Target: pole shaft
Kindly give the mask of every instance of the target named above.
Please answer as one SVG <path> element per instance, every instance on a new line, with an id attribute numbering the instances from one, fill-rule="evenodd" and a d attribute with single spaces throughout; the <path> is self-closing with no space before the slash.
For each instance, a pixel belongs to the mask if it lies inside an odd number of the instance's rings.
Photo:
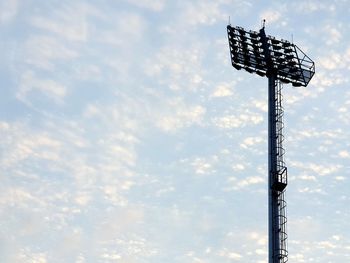
<path id="1" fill-rule="evenodd" d="M 279 263 L 278 252 L 280 249 L 280 243 L 278 231 L 279 230 L 278 213 L 279 215 L 278 206 L 278 192 L 272 188 L 272 184 L 274 179 L 273 177 L 277 170 L 277 145 L 276 122 L 277 118 L 276 107 L 277 100 L 276 95 L 276 89 L 277 79 L 275 74 L 271 74 L 268 78 L 268 217 L 269 227 L 268 226 L 269 233 L 269 263 Z"/>

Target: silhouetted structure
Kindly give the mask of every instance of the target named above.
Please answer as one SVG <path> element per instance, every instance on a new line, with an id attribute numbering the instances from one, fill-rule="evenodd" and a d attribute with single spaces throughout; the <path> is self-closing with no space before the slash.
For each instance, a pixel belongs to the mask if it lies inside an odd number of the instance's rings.
<path id="1" fill-rule="evenodd" d="M 254 73 L 268 78 L 268 180 L 269 250 L 269 263 L 284 263 L 288 261 L 287 238 L 287 230 L 286 226 L 287 222 L 285 194 L 285 189 L 287 185 L 287 168 L 284 161 L 284 155 L 285 151 L 282 144 L 284 140 L 283 131 L 284 125 L 283 121 L 282 92 L 282 83 L 290 83 L 294 86 L 307 86 L 315 72 L 315 66 L 313 61 L 294 44 L 284 40 L 278 40 L 270 36 L 266 36 L 264 26 L 258 32 L 252 31 L 247 31 L 241 27 L 233 27 L 229 24 L 227 28 L 232 66 L 238 70 L 243 68 L 250 73 Z"/>

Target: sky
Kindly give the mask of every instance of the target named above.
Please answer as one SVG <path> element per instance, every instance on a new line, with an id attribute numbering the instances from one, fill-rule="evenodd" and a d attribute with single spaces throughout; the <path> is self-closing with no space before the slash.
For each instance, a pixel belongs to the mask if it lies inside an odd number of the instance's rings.
<path id="1" fill-rule="evenodd" d="M 315 61 L 316 73 L 307 87 L 283 86 L 283 102 L 285 109 L 285 142 L 288 183 L 287 189 L 289 262 L 312 262 L 317 263 L 350 262 L 350 128 L 350 27 L 349 23 L 350 2 L 345 0 L 324 1 L 308 0 L 301 1 L 169 0 L 52 0 L 42 1 L 0 0 L 0 7 L 0 150 L 0 262 L 57 262 L 186 263 L 267 262 L 267 79 L 234 69 L 230 63 L 226 27 L 230 19 L 232 25 L 254 30 L 260 30 L 262 19 L 266 19 L 266 34 L 292 41 Z"/>

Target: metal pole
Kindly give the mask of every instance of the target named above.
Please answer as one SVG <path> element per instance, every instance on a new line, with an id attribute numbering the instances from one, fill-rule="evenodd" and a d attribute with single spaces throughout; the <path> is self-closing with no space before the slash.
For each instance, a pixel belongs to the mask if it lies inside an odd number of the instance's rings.
<path id="1" fill-rule="evenodd" d="M 277 104 L 276 89 L 277 79 L 275 74 L 271 74 L 268 78 L 268 216 L 269 228 L 268 226 L 269 234 L 269 263 L 278 263 L 279 261 L 280 242 L 279 238 L 278 205 L 278 192 L 272 188 L 272 184 L 274 180 L 273 177 L 277 170 L 277 150 L 276 139 L 277 141 L 276 124 L 277 117 L 276 110 L 276 102 Z"/>
<path id="2" fill-rule="evenodd" d="M 265 22 L 259 32 L 245 30 L 241 27 L 237 27 L 227 26 L 228 37 L 232 66 L 238 70 L 243 68 L 248 72 L 268 77 L 268 220 L 269 248 L 268 263 L 286 263 L 288 259 L 287 234 L 287 220 L 285 194 L 285 189 L 287 185 L 287 168 L 285 164 L 283 143 L 284 139 L 283 132 L 283 126 L 282 85 L 281 81 L 287 83 L 291 82 L 293 86 L 307 86 L 315 72 L 315 66 L 313 61 L 294 44 L 283 40 L 278 40 L 271 36 L 265 36 Z M 299 53 L 304 59 L 300 59 Z"/>

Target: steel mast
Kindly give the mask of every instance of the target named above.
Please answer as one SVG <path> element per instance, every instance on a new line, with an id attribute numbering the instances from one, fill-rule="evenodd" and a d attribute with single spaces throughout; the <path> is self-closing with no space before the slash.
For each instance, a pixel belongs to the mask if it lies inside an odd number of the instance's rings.
<path id="1" fill-rule="evenodd" d="M 269 225 L 268 229 L 269 237 L 269 263 L 284 263 L 288 261 L 287 238 L 287 217 L 286 212 L 285 189 L 287 185 L 287 168 L 284 161 L 284 152 L 283 143 L 284 139 L 283 132 L 284 125 L 283 120 L 284 111 L 282 105 L 282 82 L 287 83 L 292 83 L 293 86 L 307 86 L 315 72 L 315 66 L 313 61 L 307 56 L 294 44 L 284 40 L 278 40 L 270 36 L 266 36 L 264 27 L 257 32 L 253 31 L 247 31 L 240 27 L 233 27 L 229 24 L 227 28 L 230 51 L 232 66 L 238 70 L 243 68 L 250 73 L 254 73 L 268 78 L 268 221 Z"/>

